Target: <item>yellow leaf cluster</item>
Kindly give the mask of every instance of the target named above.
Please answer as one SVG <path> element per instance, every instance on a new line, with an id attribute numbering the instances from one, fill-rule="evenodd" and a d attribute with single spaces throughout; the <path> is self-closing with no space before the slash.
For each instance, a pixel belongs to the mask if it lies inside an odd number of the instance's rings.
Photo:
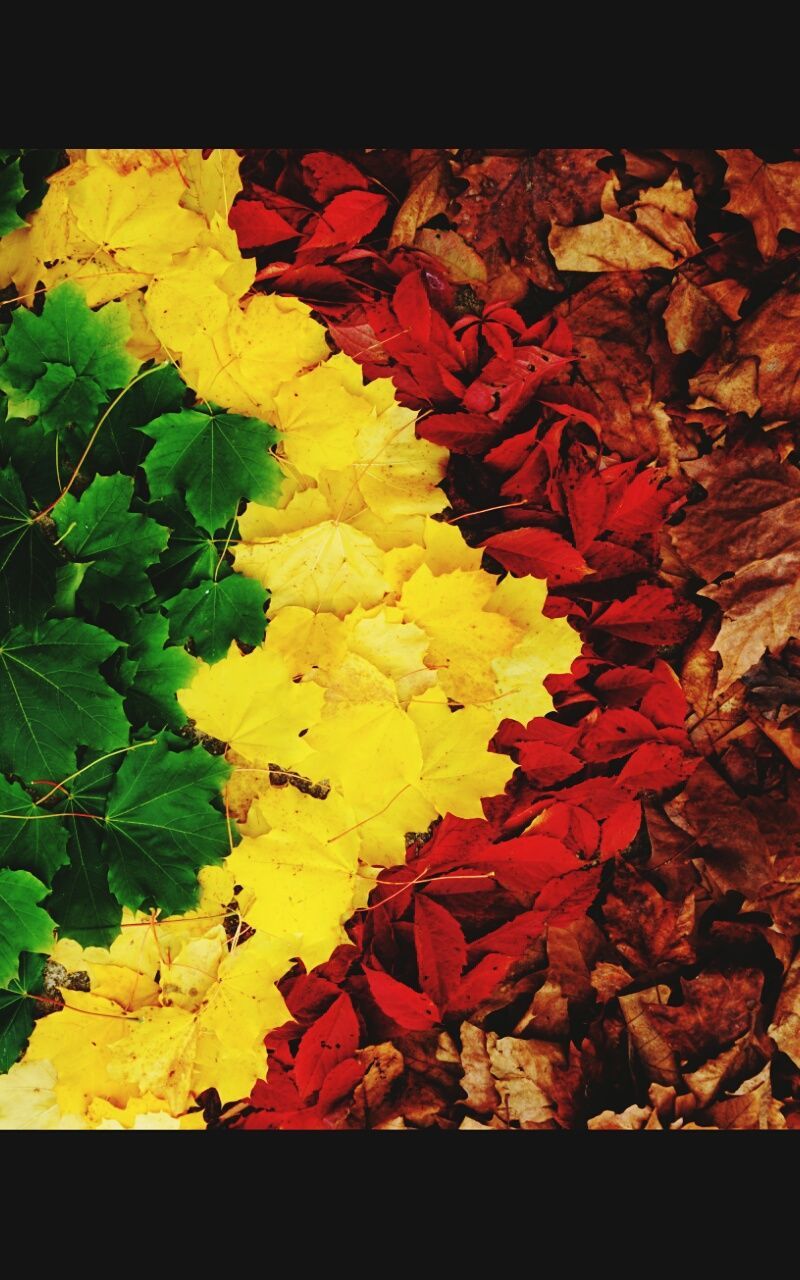
<path id="1" fill-rule="evenodd" d="M 65 1007 L 37 1021 L 25 1058 L 0 1080 L 0 1128 L 203 1128 L 203 1121 L 194 1101 L 201 1092 L 215 1086 L 223 1101 L 235 1101 L 248 1093 L 255 1078 L 263 1071 L 263 1037 L 289 1016 L 274 983 L 288 968 L 296 948 L 286 936 L 272 937 L 266 930 L 229 946 L 223 922 L 234 896 L 234 871 L 227 867 L 201 871 L 202 894 L 197 910 L 165 922 L 125 912 L 121 934 L 109 948 L 84 947 L 70 939 L 59 940 L 50 958 L 71 973 L 88 974 L 91 991 L 62 989 Z"/>
<path id="2" fill-rule="evenodd" d="M 311 319 L 307 306 L 291 298 L 246 297 L 255 277 L 255 261 L 243 259 L 227 216 L 240 187 L 239 158 L 232 149 L 215 149 L 206 160 L 198 149 L 88 149 L 72 153 L 69 165 L 49 179 L 48 192 L 29 224 L 0 243 L 0 288 L 13 284 L 24 301 L 31 305 L 38 285 L 48 289 L 67 279 L 81 283 L 90 307 L 123 298 L 131 313 L 131 350 L 138 358 L 175 359 L 183 375 L 200 396 L 235 412 L 260 417 L 273 412 L 275 391 L 300 370 L 328 356 L 323 327 Z"/>

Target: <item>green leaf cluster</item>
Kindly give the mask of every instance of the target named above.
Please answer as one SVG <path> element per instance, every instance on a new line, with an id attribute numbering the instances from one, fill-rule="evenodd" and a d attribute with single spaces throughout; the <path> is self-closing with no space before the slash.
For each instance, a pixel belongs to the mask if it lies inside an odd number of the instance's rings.
<path id="1" fill-rule="evenodd" d="M 222 860 L 230 846 L 219 794 L 229 766 L 195 742 L 175 693 L 190 682 L 198 657 L 217 662 L 234 640 L 254 646 L 264 637 L 266 593 L 257 583 L 235 576 L 227 549 L 237 533 L 237 513 L 245 499 L 274 500 L 281 480 L 269 447 L 277 437 L 271 426 L 208 407 L 185 407 L 192 397 L 171 364 L 140 369 L 125 349 L 130 327 L 125 307 L 113 302 L 93 312 L 75 284 L 54 288 L 38 312 L 17 308 L 0 331 L 0 786 L 0 1070 L 13 1063 L 30 1032 L 38 986 L 55 930 L 84 944 L 107 945 L 118 932 L 122 907 L 180 913 L 195 904 L 199 868 Z"/>

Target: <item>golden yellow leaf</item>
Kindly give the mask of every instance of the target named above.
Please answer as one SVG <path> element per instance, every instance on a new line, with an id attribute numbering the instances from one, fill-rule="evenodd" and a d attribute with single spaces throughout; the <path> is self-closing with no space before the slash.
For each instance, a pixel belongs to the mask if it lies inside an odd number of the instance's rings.
<path id="1" fill-rule="evenodd" d="M 343 354 L 337 354 L 315 368 L 283 384 L 275 396 L 276 425 L 283 434 L 280 451 L 300 472 L 317 480 L 321 470 L 327 468 L 336 470 L 351 466 L 358 458 L 356 443 L 360 428 L 375 420 L 375 410 L 370 398 L 364 395 L 362 371 L 355 361 Z"/>
<path id="2" fill-rule="evenodd" d="M 454 702 L 466 705 L 490 703 L 497 693 L 491 663 L 496 657 L 509 654 L 522 637 L 523 631 L 506 616 L 486 609 L 495 586 L 495 578 L 480 570 L 470 571 L 458 570 L 435 577 L 424 563 L 404 585 L 399 603 L 405 618 L 420 625 L 430 638 L 429 663 L 438 670 L 438 684 Z"/>
<path id="3" fill-rule="evenodd" d="M 287 767 L 297 763 L 310 753 L 305 739 L 299 736 L 319 719 L 323 698 L 323 691 L 315 684 L 293 682 L 281 657 L 272 651 L 268 643 L 243 656 L 234 642 L 226 658 L 212 666 L 202 664 L 189 688 L 179 692 L 179 703 L 203 732 L 230 745 L 247 760 L 255 764 L 267 765 L 274 762 Z"/>
<path id="4" fill-rule="evenodd" d="M 346 800 L 359 824 L 367 862 L 383 865 L 393 865 L 404 860 L 405 833 L 424 831 L 436 815 L 436 810 L 418 790 L 422 765 L 422 752 L 415 727 L 406 712 L 388 702 L 375 705 L 352 706 L 328 715 L 310 730 L 307 740 L 314 753 L 304 764 L 304 769 L 316 780 L 327 779 Z"/>
<path id="5" fill-rule="evenodd" d="M 369 537 L 348 525 L 320 516 L 327 505 L 317 489 L 296 493 L 285 509 L 268 512 L 260 507 L 256 519 L 246 512 L 241 525 L 243 541 L 235 549 L 236 570 L 256 579 L 271 590 L 270 615 L 291 604 L 317 612 L 324 611 L 343 617 L 359 604 L 368 608 L 382 600 L 388 586 L 381 572 L 384 554 Z M 267 533 L 266 529 L 287 531 Z"/>
<path id="6" fill-rule="evenodd" d="M 436 700 L 438 691 L 434 691 L 411 704 L 408 715 L 418 730 L 424 759 L 419 786 L 421 791 L 440 814 L 451 813 L 459 817 L 467 818 L 484 816 L 480 799 L 501 793 L 515 768 L 514 763 L 509 757 L 488 752 L 487 745 L 496 727 L 497 720 L 494 713 L 480 708 L 467 708 L 451 712 L 445 703 Z"/>
<path id="7" fill-rule="evenodd" d="M 97 248 L 112 254 L 121 267 L 151 275 L 170 266 L 173 255 L 188 249 L 196 240 L 203 224 L 197 215 L 179 205 L 185 188 L 176 169 L 150 170 L 140 167 L 124 175 L 104 165 L 97 165 L 70 190 L 69 203 L 79 232 Z"/>

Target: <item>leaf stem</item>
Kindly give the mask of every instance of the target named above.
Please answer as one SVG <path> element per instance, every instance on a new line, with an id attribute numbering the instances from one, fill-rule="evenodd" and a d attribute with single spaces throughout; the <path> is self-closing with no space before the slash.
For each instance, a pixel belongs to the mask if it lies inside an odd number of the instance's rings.
<path id="1" fill-rule="evenodd" d="M 70 478 L 57 497 L 32 520 L 34 524 L 44 519 L 69 492 L 75 482 L 86 459 L 102 427 L 112 411 L 132 387 L 145 378 L 159 369 L 159 364 L 138 374 L 119 393 L 105 411 L 91 434 L 84 450 Z"/>

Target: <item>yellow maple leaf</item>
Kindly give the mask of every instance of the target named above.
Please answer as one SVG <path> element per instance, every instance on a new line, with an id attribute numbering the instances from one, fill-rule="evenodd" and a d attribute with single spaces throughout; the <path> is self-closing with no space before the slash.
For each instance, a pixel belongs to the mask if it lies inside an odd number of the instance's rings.
<path id="1" fill-rule="evenodd" d="M 187 185 L 181 203 L 187 208 L 201 214 L 210 225 L 216 214 L 226 223 L 236 195 L 242 190 L 242 182 L 239 172 L 241 159 L 234 150 L 227 148 L 217 148 L 204 160 L 201 149 L 189 148 L 175 155 L 175 164 Z"/>
<path id="2" fill-rule="evenodd" d="M 69 202 L 78 230 L 94 247 L 112 255 L 122 267 L 151 275 L 168 267 L 173 256 L 187 249 L 196 241 L 203 224 L 198 215 L 179 206 L 185 187 L 175 168 L 147 170 L 141 166 L 124 175 L 101 163 L 95 166 L 70 191 Z"/>
<path id="3" fill-rule="evenodd" d="M 310 677 L 324 687 L 328 682 L 330 673 L 343 661 L 348 650 L 348 636 L 345 622 L 331 613 L 320 613 L 298 606 L 283 606 L 270 621 L 268 642 L 271 649 L 281 656 L 293 678 L 298 675 Z"/>
<path id="4" fill-rule="evenodd" d="M 337 354 L 315 368 L 284 383 L 275 395 L 276 425 L 283 434 L 280 451 L 302 474 L 317 480 L 322 469 L 345 469 L 358 459 L 357 439 L 360 428 L 375 420 L 374 404 L 364 393 L 362 372 L 358 364 L 345 354 Z"/>
<path id="5" fill-rule="evenodd" d="M 485 609 L 495 585 L 495 578 L 481 570 L 466 571 L 459 569 L 435 577 L 427 565 L 423 563 L 404 585 L 399 603 L 405 618 L 419 624 L 430 638 L 429 661 L 438 671 L 438 684 L 455 702 L 466 705 L 491 703 L 497 693 L 491 663 L 495 658 L 511 652 L 524 633 L 510 619 Z"/>
<path id="6" fill-rule="evenodd" d="M 421 565 L 425 564 L 433 575 L 437 576 L 457 570 L 474 571 L 479 569 L 483 553 L 480 548 L 470 548 L 458 527 L 444 522 L 426 518 L 422 530 L 422 535 L 414 544 L 391 551 L 386 556 L 385 571 L 393 592 L 399 595 L 406 583 Z"/>
<path id="7" fill-rule="evenodd" d="M 263 1041 L 267 1032 L 290 1018 L 283 998 L 274 984 L 288 971 L 291 956 L 296 950 L 296 943 L 283 937 L 271 938 L 257 933 L 225 956 L 219 967 L 218 980 L 209 988 L 208 997 L 198 1016 L 199 1031 L 192 1083 L 195 1096 L 209 1087 L 216 1088 L 223 1102 L 237 1100 L 247 1095 L 255 1079 L 264 1072 L 265 1055 Z"/>
<path id="8" fill-rule="evenodd" d="M 24 1061 L 12 1065 L 8 1073 L 0 1078 L 0 1131 L 11 1130 L 33 1130 L 78 1129 L 85 1127 L 78 1116 L 63 1117 L 56 1092 L 57 1072 L 53 1064 L 45 1060 L 33 1060 L 26 1056 Z"/>
<path id="9" fill-rule="evenodd" d="M 112 1000 L 89 993 L 64 990 L 65 1007 L 39 1020 L 35 1025 L 25 1058 L 26 1063 L 44 1060 L 51 1062 L 57 1073 L 54 1089 L 62 1113 L 83 1116 L 92 1099 L 98 1096 L 104 1097 L 121 1107 L 138 1091 L 134 1084 L 111 1076 L 110 1069 L 115 1057 L 138 1017 L 145 1015 L 149 1010 L 129 1016 Z"/>
<path id="10" fill-rule="evenodd" d="M 382 600 L 388 586 L 382 574 L 383 553 L 368 536 L 347 524 L 322 516 L 329 509 L 320 491 L 311 489 L 296 493 L 286 507 L 280 510 L 270 510 L 250 504 L 241 521 L 242 540 L 235 550 L 236 570 L 270 587 L 270 615 L 291 604 L 317 612 L 326 611 L 343 617 L 359 604 L 368 608 Z"/>
<path id="11" fill-rule="evenodd" d="M 422 753 L 415 726 L 406 712 L 389 702 L 378 704 L 355 705 L 331 712 L 310 730 L 306 740 L 314 753 L 303 765 L 311 777 L 328 779 L 349 804 L 361 829 L 366 861 L 382 865 L 393 865 L 404 860 L 406 832 L 425 831 L 438 812 L 418 789 L 422 767 Z"/>
<path id="12" fill-rule="evenodd" d="M 461 818 L 483 817 L 481 799 L 501 793 L 516 766 L 509 757 L 488 752 L 487 746 L 496 726 L 496 717 L 492 712 L 479 708 L 465 708 L 451 713 L 438 690 L 433 691 L 413 702 L 409 709 L 409 716 L 418 731 L 424 759 L 419 785 L 421 791 L 440 814 L 451 813 Z"/>
<path id="13" fill-rule="evenodd" d="M 234 642 L 225 658 L 212 667 L 202 663 L 189 688 L 179 692 L 179 703 L 204 733 L 227 743 L 251 763 L 265 766 L 273 762 L 287 767 L 296 764 L 310 753 L 306 740 L 299 736 L 320 718 L 323 691 L 314 683 L 294 683 L 284 663 L 268 643 L 243 656 Z"/>
<path id="14" fill-rule="evenodd" d="M 256 295 L 241 305 L 230 305 L 227 321 L 212 333 L 199 329 L 178 351 L 184 377 L 201 397 L 220 403 L 233 412 L 269 420 L 274 414 L 276 394 L 284 382 L 296 376 L 303 369 L 317 364 L 329 355 L 323 326 L 311 318 L 310 309 L 299 300 L 278 295 Z"/>

